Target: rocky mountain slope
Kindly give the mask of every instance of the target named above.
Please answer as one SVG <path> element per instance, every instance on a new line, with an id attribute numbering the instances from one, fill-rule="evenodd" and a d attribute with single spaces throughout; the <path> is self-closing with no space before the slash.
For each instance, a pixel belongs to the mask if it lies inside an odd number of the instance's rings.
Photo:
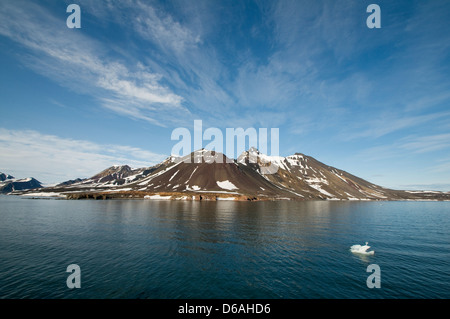
<path id="1" fill-rule="evenodd" d="M 21 191 L 31 189 L 42 188 L 41 184 L 37 179 L 31 178 L 17 179 L 12 176 L 8 174 L 2 173 L 0 171 L 0 194 L 5 194 L 10 193 L 16 191 Z"/>
<path id="2" fill-rule="evenodd" d="M 14 177 L 8 174 L 2 173 L 0 171 L 0 182 L 4 181 L 8 179 L 14 179 Z"/>
<path id="3" fill-rule="evenodd" d="M 40 193 L 56 193 L 65 195 L 68 199 L 92 198 L 97 199 L 120 198 L 160 198 L 206 200 L 228 199 L 241 200 L 275 200 L 279 199 L 302 200 L 450 200 L 450 193 L 437 192 L 403 191 L 387 189 L 369 182 L 342 170 L 326 165 L 309 156 L 298 153 L 285 157 L 264 155 L 254 147 L 239 156 L 236 160 L 228 158 L 223 154 L 201 149 L 181 158 L 172 156 L 152 167 L 133 169 L 128 166 L 113 166 L 87 179 L 78 179 L 41 189 Z"/>

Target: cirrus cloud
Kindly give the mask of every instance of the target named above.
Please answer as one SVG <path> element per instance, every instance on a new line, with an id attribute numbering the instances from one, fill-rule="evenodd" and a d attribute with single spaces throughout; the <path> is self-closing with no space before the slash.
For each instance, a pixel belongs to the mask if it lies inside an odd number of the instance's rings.
<path id="1" fill-rule="evenodd" d="M 25 177 L 32 176 L 45 183 L 53 183 L 81 177 L 89 177 L 112 165 L 128 165 L 132 167 L 145 167 L 154 165 L 165 159 L 166 155 L 153 153 L 136 147 L 111 144 L 99 144 L 88 141 L 63 138 L 53 135 L 44 134 L 31 130 L 12 130 L 0 128 L 0 166 L 1 170 L 17 177 Z"/>

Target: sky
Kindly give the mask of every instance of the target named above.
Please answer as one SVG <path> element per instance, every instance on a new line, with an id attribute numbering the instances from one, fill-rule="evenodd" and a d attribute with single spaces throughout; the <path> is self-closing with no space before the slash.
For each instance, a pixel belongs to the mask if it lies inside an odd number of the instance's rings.
<path id="1" fill-rule="evenodd" d="M 193 134 L 194 120 L 201 120 L 204 128 L 215 127 L 225 133 L 227 128 L 279 128 L 279 155 L 286 156 L 299 152 L 382 186 L 398 189 L 422 189 L 450 191 L 450 2 L 441 0 L 419 1 L 346 0 L 320 1 L 175 0 L 171 1 L 115 0 L 62 0 L 14 1 L 0 1 L 0 170 L 18 178 L 32 176 L 47 184 L 91 176 L 112 165 L 128 164 L 132 167 L 151 166 L 165 159 L 177 142 L 170 138 L 175 128 L 186 128 Z M 67 28 L 67 5 L 77 3 L 81 10 L 81 28 Z M 378 4 L 381 11 L 381 28 L 368 28 L 366 22 L 369 14 L 366 9 L 372 3 Z"/>

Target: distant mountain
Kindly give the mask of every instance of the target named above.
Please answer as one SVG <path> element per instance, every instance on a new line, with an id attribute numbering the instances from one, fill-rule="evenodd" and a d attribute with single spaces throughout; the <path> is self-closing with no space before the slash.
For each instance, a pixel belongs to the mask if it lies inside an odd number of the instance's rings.
<path id="1" fill-rule="evenodd" d="M 0 173 L 0 193 L 5 194 L 10 193 L 16 191 L 22 191 L 31 189 L 42 188 L 42 184 L 37 180 L 33 178 L 17 179 L 10 175 L 4 173 Z"/>
<path id="2" fill-rule="evenodd" d="M 2 173 L 0 171 L 0 182 L 3 181 L 7 180 L 8 179 L 14 179 L 14 177 L 8 174 Z"/>
<path id="3" fill-rule="evenodd" d="M 85 180 L 86 179 L 77 178 L 77 179 L 65 181 L 65 182 L 60 183 L 55 186 L 59 187 L 62 187 L 71 185 L 77 183 L 79 183 Z"/>
<path id="4" fill-rule="evenodd" d="M 112 189 L 118 186 L 125 185 L 143 178 L 154 171 L 163 164 L 161 163 L 156 166 L 143 168 L 133 169 L 126 165 L 114 165 L 89 178 L 81 179 L 80 178 L 63 182 L 51 188 L 51 189 L 62 190 L 67 190 L 94 189 L 98 190 L 107 189 Z"/>
<path id="5" fill-rule="evenodd" d="M 210 152 L 204 149 L 196 151 L 182 158 L 171 156 L 159 164 L 152 167 L 133 169 L 126 165 L 110 167 L 88 179 L 68 181 L 53 187 L 43 188 L 41 192 L 62 193 L 71 199 L 88 198 L 106 199 L 111 198 L 161 198 L 207 200 L 225 199 L 246 200 L 279 200 L 283 199 L 296 200 L 421 200 L 425 199 L 438 200 L 450 200 L 450 193 L 436 192 L 402 191 L 387 189 L 369 182 L 344 171 L 324 164 L 309 156 L 299 153 L 285 157 L 277 156 L 269 156 L 261 153 L 254 147 L 239 156 L 236 160 L 228 158 L 223 153 Z"/>

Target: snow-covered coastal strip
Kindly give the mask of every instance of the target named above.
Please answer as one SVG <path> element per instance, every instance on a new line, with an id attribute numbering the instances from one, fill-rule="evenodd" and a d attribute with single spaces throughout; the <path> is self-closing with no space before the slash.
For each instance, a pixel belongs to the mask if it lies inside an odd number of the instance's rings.
<path id="1" fill-rule="evenodd" d="M 234 201 L 237 199 L 234 197 L 217 197 L 216 200 L 221 201 Z"/>
<path id="2" fill-rule="evenodd" d="M 143 197 L 145 198 L 143 199 L 162 200 L 170 200 L 171 198 L 170 194 L 169 196 L 155 195 L 147 195 Z"/>
<path id="3" fill-rule="evenodd" d="M 66 198 L 66 195 L 60 193 L 52 192 L 37 192 L 33 193 L 26 193 L 19 196 L 25 197 L 40 198 Z"/>

